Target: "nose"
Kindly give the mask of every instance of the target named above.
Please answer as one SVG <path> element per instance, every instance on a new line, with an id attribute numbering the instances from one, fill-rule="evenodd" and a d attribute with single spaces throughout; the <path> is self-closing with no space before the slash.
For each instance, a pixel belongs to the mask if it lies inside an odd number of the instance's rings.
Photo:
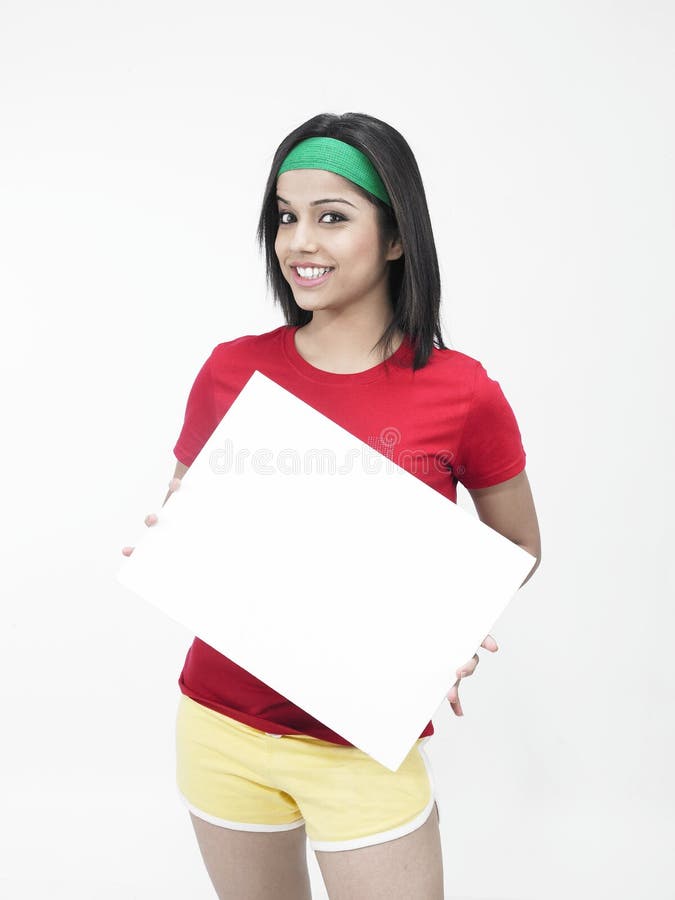
<path id="1" fill-rule="evenodd" d="M 317 245 L 316 235 L 311 222 L 305 221 L 295 223 L 289 243 L 289 249 L 294 253 L 301 253 L 307 251 L 316 253 Z"/>

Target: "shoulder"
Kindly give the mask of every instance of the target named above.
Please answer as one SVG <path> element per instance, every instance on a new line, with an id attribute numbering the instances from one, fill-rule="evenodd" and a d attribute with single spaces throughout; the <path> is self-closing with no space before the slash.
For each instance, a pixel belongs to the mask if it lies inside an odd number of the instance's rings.
<path id="1" fill-rule="evenodd" d="M 435 366 L 442 366 L 449 370 L 453 370 L 464 373 L 473 374 L 477 366 L 481 366 L 481 362 L 475 358 L 466 353 L 456 349 L 447 347 L 442 349 L 434 346 L 428 364 Z"/>
<path id="2" fill-rule="evenodd" d="M 451 384 L 455 389 L 461 385 L 469 394 L 476 388 L 480 379 L 487 377 L 487 373 L 481 361 L 468 354 L 453 348 L 440 348 L 434 347 L 430 356 L 426 367 L 430 374 L 434 374 L 444 382 Z"/>
<path id="3" fill-rule="evenodd" d="M 287 326 L 283 325 L 270 331 L 259 334 L 246 334 L 216 344 L 211 351 L 210 358 L 215 365 L 242 360 L 242 361 L 270 353 L 275 348 L 280 346 Z"/>
<path id="4" fill-rule="evenodd" d="M 489 363 L 486 364 L 481 360 L 466 353 L 450 348 L 442 349 L 434 348 L 432 359 L 437 360 L 436 364 L 444 367 L 447 372 L 459 376 L 478 393 L 482 390 L 489 390 L 490 386 L 498 383 L 494 376 L 494 372 Z"/>

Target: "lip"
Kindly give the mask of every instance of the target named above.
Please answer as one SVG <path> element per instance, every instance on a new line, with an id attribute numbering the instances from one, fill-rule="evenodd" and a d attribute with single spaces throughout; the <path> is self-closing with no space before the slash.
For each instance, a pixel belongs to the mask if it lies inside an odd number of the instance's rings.
<path id="1" fill-rule="evenodd" d="M 305 267 L 330 268 L 327 264 L 311 261 L 292 261 L 289 266 L 293 268 L 301 267 Z"/>

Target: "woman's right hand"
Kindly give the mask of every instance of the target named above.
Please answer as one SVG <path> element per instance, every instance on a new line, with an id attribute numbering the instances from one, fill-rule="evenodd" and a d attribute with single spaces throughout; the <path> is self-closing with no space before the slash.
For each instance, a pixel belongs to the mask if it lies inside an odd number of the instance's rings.
<path id="1" fill-rule="evenodd" d="M 180 487 L 181 480 L 178 476 L 171 479 L 169 486 L 169 491 L 164 501 L 164 505 L 172 493 Z M 153 525 L 159 520 L 155 513 L 149 513 L 144 520 L 145 525 L 149 527 Z M 135 548 L 131 546 L 126 546 L 122 548 L 122 554 L 128 557 L 132 554 Z"/>

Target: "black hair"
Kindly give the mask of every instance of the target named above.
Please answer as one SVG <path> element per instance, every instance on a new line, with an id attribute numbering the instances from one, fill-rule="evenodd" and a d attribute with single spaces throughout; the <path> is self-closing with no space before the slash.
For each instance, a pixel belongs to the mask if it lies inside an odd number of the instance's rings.
<path id="1" fill-rule="evenodd" d="M 413 371 L 426 365 L 435 343 L 439 349 L 448 349 L 443 341 L 440 320 L 441 285 L 438 261 L 423 183 L 413 152 L 401 134 L 388 123 L 363 113 L 346 112 L 342 114 L 322 113 L 313 117 L 292 131 L 280 144 L 275 153 L 266 186 L 256 236 L 259 249 L 265 248 L 267 282 L 275 299 L 281 306 L 287 326 L 304 325 L 311 321 L 313 313 L 298 306 L 288 283 L 283 276 L 274 247 L 278 226 L 278 207 L 276 197 L 277 174 L 283 160 L 296 144 L 309 137 L 322 136 L 343 140 L 363 152 L 373 163 L 385 186 L 391 201 L 391 206 L 355 184 L 350 185 L 375 206 L 380 236 L 383 246 L 393 237 L 400 235 L 404 255 L 388 262 L 389 293 L 393 308 L 393 318 L 374 347 L 381 346 L 386 359 L 390 354 L 397 329 L 406 334 L 414 347 Z"/>

